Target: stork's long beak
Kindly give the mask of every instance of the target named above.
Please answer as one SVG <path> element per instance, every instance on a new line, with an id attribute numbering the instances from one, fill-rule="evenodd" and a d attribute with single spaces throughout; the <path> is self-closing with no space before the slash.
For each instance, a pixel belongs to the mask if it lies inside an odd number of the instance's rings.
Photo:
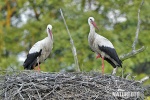
<path id="1" fill-rule="evenodd" d="M 52 40 L 52 32 L 49 28 L 49 33 Z"/>
<path id="2" fill-rule="evenodd" d="M 99 30 L 99 29 L 94 21 L 91 21 L 91 22 L 95 28 Z"/>

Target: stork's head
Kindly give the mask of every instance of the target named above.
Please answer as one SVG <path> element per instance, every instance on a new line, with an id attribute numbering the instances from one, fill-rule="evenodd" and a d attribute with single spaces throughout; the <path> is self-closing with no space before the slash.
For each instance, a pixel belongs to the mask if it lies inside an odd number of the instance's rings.
<path id="1" fill-rule="evenodd" d="M 89 26 L 93 26 L 99 30 L 95 22 L 94 23 L 94 18 L 93 17 L 89 17 L 88 20 Z"/>
<path id="2" fill-rule="evenodd" d="M 50 36 L 51 39 L 53 39 L 52 30 L 52 25 L 48 24 L 47 26 L 47 30 L 48 36 Z"/>

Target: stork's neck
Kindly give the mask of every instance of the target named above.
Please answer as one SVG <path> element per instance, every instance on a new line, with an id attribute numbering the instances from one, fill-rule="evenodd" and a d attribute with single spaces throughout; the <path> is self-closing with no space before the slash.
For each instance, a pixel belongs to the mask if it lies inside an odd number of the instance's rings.
<path id="1" fill-rule="evenodd" d="M 95 32 L 95 27 L 92 25 L 90 25 L 90 31 L 89 35 L 91 38 L 95 38 L 94 37 L 96 33 Z"/>
<path id="2" fill-rule="evenodd" d="M 90 31 L 91 33 L 95 33 L 95 27 L 92 25 L 90 25 Z"/>

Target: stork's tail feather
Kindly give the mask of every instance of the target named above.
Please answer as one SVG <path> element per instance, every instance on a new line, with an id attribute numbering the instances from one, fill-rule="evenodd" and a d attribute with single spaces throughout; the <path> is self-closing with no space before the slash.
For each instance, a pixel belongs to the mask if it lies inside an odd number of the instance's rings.
<path id="1" fill-rule="evenodd" d="M 24 69 L 30 70 L 34 69 L 34 68 L 36 65 L 37 61 L 37 57 L 39 57 L 41 55 L 42 49 L 38 52 L 32 53 L 27 55 L 27 57 L 23 65 L 24 67 Z"/>
<path id="2" fill-rule="evenodd" d="M 122 68 L 122 61 L 118 58 L 119 59 L 118 62 L 119 65 L 118 66 Z"/>

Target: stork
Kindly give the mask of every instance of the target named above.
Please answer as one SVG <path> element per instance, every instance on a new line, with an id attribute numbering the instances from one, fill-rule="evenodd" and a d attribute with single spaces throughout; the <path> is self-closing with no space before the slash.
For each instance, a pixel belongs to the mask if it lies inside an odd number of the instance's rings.
<path id="1" fill-rule="evenodd" d="M 52 31 L 52 27 L 49 23 L 49 25 L 47 25 L 47 32 L 48 36 L 42 40 L 39 41 L 35 43 L 29 51 L 29 52 L 25 61 L 24 62 L 23 67 L 24 65 L 24 69 L 31 70 L 35 68 L 37 65 L 38 67 L 38 71 L 40 71 L 40 64 L 46 60 L 50 54 L 51 51 L 53 47 L 53 38 Z"/>
<path id="2" fill-rule="evenodd" d="M 89 17 L 88 19 L 88 23 L 90 27 L 90 31 L 88 37 L 88 41 L 89 45 L 92 50 L 93 51 L 97 54 L 96 58 L 102 58 L 102 73 L 104 73 L 104 60 L 105 60 L 112 65 L 114 69 L 113 70 L 112 74 L 115 74 L 117 69 L 117 67 L 122 67 L 122 62 L 119 58 L 113 45 L 108 39 L 100 35 L 95 32 L 95 28 L 98 29 L 98 28 L 95 22 L 94 23 L 94 19 L 93 17 Z"/>

